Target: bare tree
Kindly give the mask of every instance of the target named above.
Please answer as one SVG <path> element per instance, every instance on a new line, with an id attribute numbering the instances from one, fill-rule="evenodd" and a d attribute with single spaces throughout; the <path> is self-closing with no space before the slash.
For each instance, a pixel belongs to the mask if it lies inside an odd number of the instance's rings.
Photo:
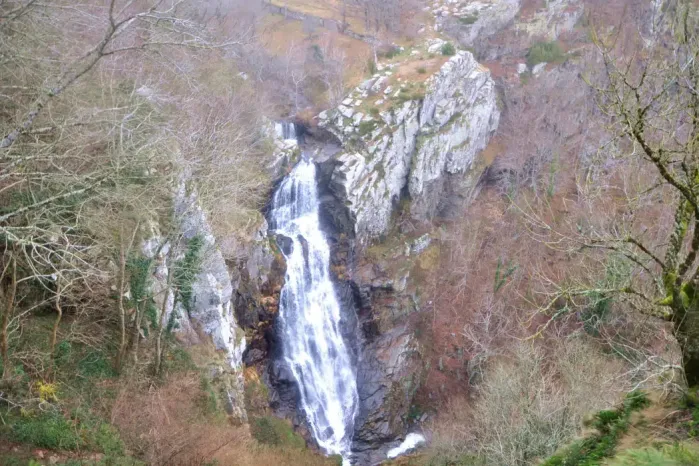
<path id="1" fill-rule="evenodd" d="M 587 305 L 592 300 L 613 295 L 641 312 L 671 320 L 674 334 L 682 349 L 684 374 L 690 387 L 699 383 L 699 295 L 696 291 L 699 278 L 697 259 L 699 248 L 699 97 L 696 90 L 699 86 L 699 37 L 697 33 L 697 12 L 690 2 L 681 1 L 676 3 L 673 20 L 657 31 L 660 35 L 651 48 L 642 52 L 620 54 L 620 42 L 595 36 L 605 71 L 599 82 L 591 83 L 596 93 L 599 107 L 610 123 L 611 142 L 604 147 L 612 160 L 627 152 L 626 162 L 633 168 L 634 183 L 620 186 L 621 196 L 610 197 L 610 192 L 601 189 L 593 171 L 589 171 L 579 188 L 581 195 L 590 196 L 598 213 L 615 198 L 626 203 L 613 210 L 607 221 L 588 221 L 574 225 L 562 231 L 540 216 L 528 216 L 534 229 L 555 247 L 570 245 L 570 251 L 587 251 L 592 259 L 595 250 L 607 251 L 606 255 L 594 259 L 603 265 L 611 253 L 629 265 L 630 273 L 612 280 L 608 278 L 589 285 L 582 283 L 563 285 L 551 282 L 556 291 L 545 308 L 556 316 Z M 674 223 L 657 221 L 650 227 L 646 221 L 648 215 L 659 216 L 658 203 L 673 211 Z"/>
<path id="2" fill-rule="evenodd" d="M 142 243 L 154 235 L 162 239 L 160 247 L 177 237 L 180 226 L 173 218 L 173 201 L 181 178 L 189 188 L 200 192 L 198 207 L 212 213 L 215 205 L 227 205 L 227 215 L 211 215 L 225 225 L 248 223 L 266 186 L 263 137 L 259 131 L 260 105 L 245 94 L 250 92 L 240 78 L 232 85 L 237 73 L 226 54 L 249 39 L 250 26 L 233 28 L 234 39 L 211 39 L 226 36 L 219 31 L 208 31 L 196 20 L 200 5 L 178 0 L 129 1 L 114 0 L 76 5 L 72 2 L 0 2 L 0 46 L 3 50 L 0 97 L 6 104 L 0 112 L 0 217 L 0 343 L 5 377 L 12 372 L 11 349 L 19 324 L 37 309 L 52 309 L 57 316 L 50 334 L 49 377 L 52 373 L 53 359 L 65 313 L 93 310 L 116 327 L 116 369 L 123 368 L 128 350 L 136 360 L 145 314 L 153 293 L 134 299 L 135 263 L 144 256 Z M 149 262 L 144 275 L 152 274 L 153 265 Z"/>

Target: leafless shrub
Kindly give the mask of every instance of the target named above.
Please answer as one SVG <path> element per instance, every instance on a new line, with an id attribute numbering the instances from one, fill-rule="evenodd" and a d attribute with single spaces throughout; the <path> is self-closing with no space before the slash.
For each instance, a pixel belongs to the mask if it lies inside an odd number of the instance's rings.
<path id="1" fill-rule="evenodd" d="M 434 424 L 433 453 L 451 456 L 470 454 L 481 456 L 491 465 L 525 465 L 552 453 L 579 433 L 585 416 L 592 412 L 612 406 L 630 386 L 629 381 L 614 378 L 623 373 L 624 364 L 615 358 L 602 355 L 599 350 L 576 335 L 558 343 L 548 351 L 525 343 L 516 343 L 510 354 L 501 357 L 490 367 L 478 389 L 477 400 L 470 405 L 463 400 L 455 400 Z"/>

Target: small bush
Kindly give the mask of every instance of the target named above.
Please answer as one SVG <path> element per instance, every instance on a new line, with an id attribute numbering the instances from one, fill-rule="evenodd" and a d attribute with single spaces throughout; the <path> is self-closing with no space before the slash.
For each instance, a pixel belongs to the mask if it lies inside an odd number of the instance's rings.
<path id="1" fill-rule="evenodd" d="M 92 429 L 93 440 L 92 442 L 97 449 L 110 456 L 114 455 L 117 456 L 123 455 L 125 450 L 123 441 L 121 439 L 116 429 L 111 425 L 104 423 L 100 423 L 96 429 Z"/>
<path id="2" fill-rule="evenodd" d="M 558 42 L 552 41 L 554 42 L 540 42 L 533 45 L 529 50 L 527 54 L 527 65 L 531 68 L 540 63 L 554 63 L 562 61 L 565 57 L 565 55 Z"/>
<path id="3" fill-rule="evenodd" d="M 104 453 L 109 456 L 119 456 L 124 454 L 124 445 L 116 429 L 112 426 L 86 411 L 76 409 L 69 418 L 57 411 L 42 412 L 36 415 L 30 414 L 10 415 L 8 436 L 11 440 L 43 448 L 63 450 L 69 450 L 88 449 Z"/>
<path id="4" fill-rule="evenodd" d="M 287 421 L 271 416 L 255 417 L 250 424 L 251 432 L 253 436 L 259 443 L 275 446 L 281 446 L 299 449 L 305 448 L 305 442 L 301 436 L 295 433 Z"/>
<path id="5" fill-rule="evenodd" d="M 417 69 L 417 73 L 420 74 L 426 74 L 427 71 L 425 67 L 420 67 Z"/>
<path id="6" fill-rule="evenodd" d="M 462 24 L 469 25 L 474 24 L 478 19 L 478 15 L 476 14 L 472 14 L 474 15 L 471 15 L 459 18 L 459 20 Z"/>
<path id="7" fill-rule="evenodd" d="M 391 45 L 389 46 L 384 47 L 378 51 L 377 55 L 384 58 L 391 59 L 397 56 L 401 53 L 401 48 L 396 46 Z"/>
<path id="8" fill-rule="evenodd" d="M 14 419 L 11 425 L 11 435 L 12 440 L 23 443 L 27 443 L 39 447 L 52 449 L 75 450 L 85 445 L 78 433 L 78 429 L 69 421 L 64 418 L 61 414 L 49 412 L 34 416 L 22 416 Z"/>
<path id="9" fill-rule="evenodd" d="M 378 71 L 376 63 L 373 59 L 369 59 L 367 63 L 367 69 L 369 74 L 372 75 L 376 74 Z"/>
<path id="10" fill-rule="evenodd" d="M 78 371 L 80 375 L 86 378 L 108 378 L 116 376 L 116 373 L 112 365 L 109 360 L 108 356 L 101 352 L 97 351 L 90 351 L 78 363 Z"/>
<path id="11" fill-rule="evenodd" d="M 375 121 L 362 121 L 359 125 L 359 132 L 360 136 L 364 136 L 372 132 L 376 129 L 377 125 Z"/>
<path id="12" fill-rule="evenodd" d="M 451 56 L 455 55 L 456 51 L 455 47 L 452 44 L 448 42 L 441 47 L 441 54 L 444 56 Z"/>
<path id="13" fill-rule="evenodd" d="M 217 394 L 213 387 L 209 378 L 202 376 L 200 379 L 200 388 L 201 392 L 197 402 L 200 409 L 204 415 L 209 416 L 215 415 L 219 410 L 219 403 Z"/>

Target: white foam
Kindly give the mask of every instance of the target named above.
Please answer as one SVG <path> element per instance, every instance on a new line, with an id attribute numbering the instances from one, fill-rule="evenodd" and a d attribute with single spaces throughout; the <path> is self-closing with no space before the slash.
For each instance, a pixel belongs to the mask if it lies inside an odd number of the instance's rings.
<path id="1" fill-rule="evenodd" d="M 395 458 L 412 450 L 416 448 L 419 444 L 425 443 L 425 439 L 422 435 L 415 433 L 409 433 L 405 439 L 399 446 L 388 451 L 387 458 L 391 459 Z"/>
<path id="2" fill-rule="evenodd" d="M 358 398 L 356 378 L 349 349 L 341 334 L 341 308 L 329 273 L 330 251 L 325 237 L 320 228 L 319 203 L 316 187 L 316 173 L 314 163 L 303 159 L 281 184 L 274 198 L 272 218 L 276 232 L 288 237 L 292 246 L 284 252 L 287 265 L 285 284 L 280 297 L 280 316 L 283 355 L 299 386 L 301 406 L 305 414 L 314 437 L 322 449 L 329 454 L 339 454 L 344 458 L 343 464 L 349 464 L 354 421 L 358 406 Z"/>

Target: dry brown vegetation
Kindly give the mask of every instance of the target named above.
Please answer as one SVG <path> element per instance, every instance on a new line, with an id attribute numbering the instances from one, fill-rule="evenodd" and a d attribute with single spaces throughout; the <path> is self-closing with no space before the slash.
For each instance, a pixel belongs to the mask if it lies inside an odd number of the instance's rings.
<path id="1" fill-rule="evenodd" d="M 537 458 L 544 458 L 578 434 L 583 419 L 590 413 L 613 406 L 630 386 L 623 379 L 624 363 L 612 356 L 604 356 L 581 336 L 558 340 L 545 350 L 529 343 L 514 343 L 498 361 L 489 367 L 483 379 L 477 386 L 477 399 L 473 401 L 458 397 L 451 399 L 433 425 L 432 449 L 435 455 L 449 457 L 471 454 L 487 458 L 487 464 L 499 465 L 506 464 L 510 465 L 529 464 Z"/>
<path id="2" fill-rule="evenodd" d="M 422 5 L 419 1 L 411 0 L 384 0 L 379 2 L 370 0 L 270 0 L 271 4 L 296 11 L 314 17 L 334 20 L 355 32 L 374 36 L 397 37 L 416 32 L 416 15 Z"/>
<path id="3" fill-rule="evenodd" d="M 324 108 L 331 105 L 344 95 L 345 91 L 362 80 L 367 73 L 367 64 L 372 55 L 370 45 L 364 42 L 340 33 L 322 29 L 307 30 L 301 22 L 288 20 L 278 15 L 269 14 L 264 17 L 261 24 L 260 39 L 266 50 L 274 56 L 284 59 L 290 56 L 293 60 L 306 59 L 300 55 L 305 54 L 307 50 L 317 50 L 330 59 L 337 61 L 340 66 L 337 70 L 325 69 L 326 74 L 329 71 L 340 74 L 341 80 L 340 90 L 332 90 L 337 95 L 330 95 L 326 86 L 318 86 L 311 90 L 309 98 L 316 108 Z M 328 63 L 319 65 L 327 67 Z"/>
<path id="4" fill-rule="evenodd" d="M 450 220 L 443 235 L 443 258 L 438 270 L 449 270 L 451 275 L 434 290 L 434 307 L 426 344 L 431 354 L 430 371 L 421 403 L 437 400 L 433 455 L 454 458 L 464 454 L 484 456 L 489 464 L 528 464 L 551 453 L 579 434 L 585 414 L 611 406 L 629 389 L 648 388 L 666 396 L 679 394 L 683 383 L 679 371 L 681 359 L 671 324 L 660 319 L 660 313 L 643 311 L 636 299 L 613 292 L 627 283 L 643 291 L 655 288 L 654 277 L 641 265 L 614 250 L 590 248 L 581 238 L 591 232 L 612 232 L 619 237 L 636 234 L 663 253 L 674 222 L 674 190 L 658 186 L 658 171 L 644 159 L 632 156 L 635 146 L 622 138 L 593 100 L 594 92 L 579 76 L 601 79 L 604 68 L 596 48 L 579 49 L 568 62 L 523 85 L 505 85 L 504 118 L 491 150 L 498 152 L 478 198 L 469 208 L 465 220 Z M 631 57 L 639 44 L 635 15 L 625 30 L 617 31 L 622 56 Z M 565 293 L 572 290 L 587 290 L 582 294 Z"/>
<path id="5" fill-rule="evenodd" d="M 126 383 L 121 387 L 111 412 L 111 420 L 120 430 L 127 441 L 147 463 L 155 466 L 162 465 L 201 466 L 216 461 L 220 464 L 235 466 L 280 466 L 293 465 L 326 466 L 334 463 L 321 455 L 308 450 L 267 446 L 257 443 L 251 436 L 247 425 L 230 425 L 223 416 L 213 417 L 202 414 L 202 403 L 206 403 L 208 393 L 201 388 L 201 376 L 197 373 L 180 373 L 161 384 L 145 389 L 137 383 Z"/>

